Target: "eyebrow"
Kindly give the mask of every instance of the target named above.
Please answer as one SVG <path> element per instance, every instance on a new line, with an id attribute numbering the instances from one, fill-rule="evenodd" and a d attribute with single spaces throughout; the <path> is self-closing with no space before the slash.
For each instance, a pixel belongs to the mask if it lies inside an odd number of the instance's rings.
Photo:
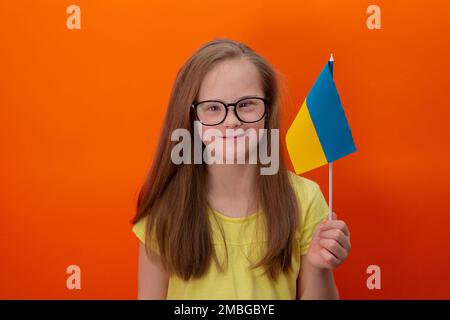
<path id="1" fill-rule="evenodd" d="M 254 97 L 260 97 L 259 95 L 255 94 L 253 95 L 249 95 L 243 96 L 235 100 L 234 102 L 247 98 Z M 203 101 L 219 101 L 226 102 L 226 101 L 219 99 L 207 99 L 203 100 L 199 100 L 198 102 Z"/>

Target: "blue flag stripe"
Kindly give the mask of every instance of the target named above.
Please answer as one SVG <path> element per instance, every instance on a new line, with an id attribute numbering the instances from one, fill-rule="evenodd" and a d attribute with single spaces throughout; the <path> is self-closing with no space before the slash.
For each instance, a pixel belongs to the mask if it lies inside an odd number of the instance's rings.
<path id="1" fill-rule="evenodd" d="M 323 69 L 306 99 L 306 103 L 313 123 L 324 152 L 326 158 L 329 163 L 356 151 L 352 135 L 336 88 L 332 76 L 333 62 L 328 62 Z"/>

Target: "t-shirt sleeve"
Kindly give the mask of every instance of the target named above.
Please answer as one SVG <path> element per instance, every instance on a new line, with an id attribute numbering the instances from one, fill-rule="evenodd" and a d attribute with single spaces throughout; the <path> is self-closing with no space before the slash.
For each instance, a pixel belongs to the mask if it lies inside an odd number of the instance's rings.
<path id="1" fill-rule="evenodd" d="M 147 218 L 145 217 L 140 220 L 135 224 L 133 225 L 132 230 L 133 232 L 140 241 L 144 244 L 146 244 L 145 239 L 146 241 L 146 236 L 147 228 L 146 224 Z M 150 249 L 159 255 L 159 247 L 155 237 L 151 237 L 151 240 Z"/>
<path id="2" fill-rule="evenodd" d="M 311 240 L 317 225 L 328 217 L 328 212 L 329 208 L 320 188 L 320 185 L 315 182 L 312 182 L 311 192 L 312 192 L 309 203 L 305 208 L 303 226 L 300 241 L 300 255 L 306 255 L 308 251 Z"/>
<path id="3" fill-rule="evenodd" d="M 133 225 L 132 230 L 139 240 L 145 244 L 145 231 L 146 233 L 145 219 L 142 219 L 137 222 L 137 223 Z"/>

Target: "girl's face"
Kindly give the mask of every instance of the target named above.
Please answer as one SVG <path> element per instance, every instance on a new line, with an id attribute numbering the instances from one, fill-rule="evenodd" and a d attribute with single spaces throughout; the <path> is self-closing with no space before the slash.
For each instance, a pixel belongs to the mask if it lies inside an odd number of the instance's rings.
<path id="1" fill-rule="evenodd" d="M 253 96 L 265 98 L 260 82 L 261 82 L 257 68 L 250 62 L 244 59 L 230 59 L 222 62 L 217 65 L 207 73 L 202 82 L 197 101 L 214 100 L 220 100 L 227 103 L 234 103 L 243 97 L 248 96 Z M 203 142 L 206 146 L 212 147 L 211 143 L 217 143 L 214 147 L 216 151 L 216 157 L 222 157 L 224 164 L 226 152 L 232 154 L 235 162 L 239 153 L 242 157 L 242 150 L 245 149 L 245 155 L 255 151 L 255 145 L 249 144 L 247 138 L 239 138 L 241 132 L 243 131 L 248 138 L 251 131 L 257 134 L 258 143 L 261 137 L 259 129 L 264 129 L 266 115 L 259 121 L 250 123 L 242 122 L 237 118 L 233 107 L 229 107 L 227 115 L 224 121 L 218 125 L 208 126 L 196 123 L 202 128 L 197 128 L 202 133 L 201 138 Z M 206 133 L 213 128 L 219 136 L 214 135 L 214 139 L 211 139 L 211 135 Z M 216 148 L 220 143 L 224 147 Z"/>

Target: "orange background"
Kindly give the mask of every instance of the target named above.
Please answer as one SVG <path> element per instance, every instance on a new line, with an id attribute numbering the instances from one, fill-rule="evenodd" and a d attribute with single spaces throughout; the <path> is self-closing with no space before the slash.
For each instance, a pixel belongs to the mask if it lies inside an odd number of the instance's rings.
<path id="1" fill-rule="evenodd" d="M 353 247 L 349 259 L 335 272 L 342 299 L 450 298 L 450 216 L 448 207 L 449 173 L 449 46 L 448 1 L 248 1 L 226 0 L 204 1 L 112 1 L 0 0 L 0 299 L 135 299 L 137 290 L 137 238 L 131 233 L 131 223 L 138 191 L 152 159 L 175 74 L 183 63 L 201 44 L 218 37 L 226 37 L 246 43 L 264 56 L 285 75 L 289 99 L 283 118 L 284 133 L 332 51 L 335 57 L 335 78 L 358 151 L 334 163 L 333 188 L 333 210 L 350 226 Z M 366 9 L 371 3 L 381 6 L 381 30 L 368 30 Z M 71 263 L 81 267 L 81 290 L 68 290 L 66 269 Z M 72 3 L 81 7 L 81 30 L 68 30 L 66 9 Z M 368 290 L 366 268 L 372 264 L 381 266 L 381 290 Z M 320 183 L 324 195 L 328 199 L 328 171 L 326 166 L 304 175 Z"/>

